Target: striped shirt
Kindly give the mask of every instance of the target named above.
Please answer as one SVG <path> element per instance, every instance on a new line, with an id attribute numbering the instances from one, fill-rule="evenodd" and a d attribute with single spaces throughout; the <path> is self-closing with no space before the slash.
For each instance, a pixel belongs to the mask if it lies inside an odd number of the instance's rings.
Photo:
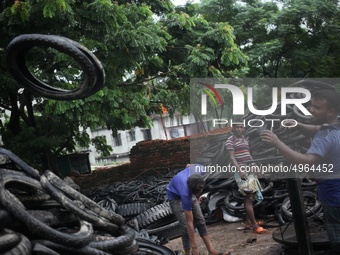
<path id="1" fill-rule="evenodd" d="M 241 164 L 246 161 L 252 160 L 252 158 L 250 154 L 249 144 L 247 139 L 243 136 L 240 138 L 236 137 L 233 135 L 231 135 L 227 140 L 225 144 L 226 150 L 234 150 L 234 154 L 236 161 L 240 164 Z"/>

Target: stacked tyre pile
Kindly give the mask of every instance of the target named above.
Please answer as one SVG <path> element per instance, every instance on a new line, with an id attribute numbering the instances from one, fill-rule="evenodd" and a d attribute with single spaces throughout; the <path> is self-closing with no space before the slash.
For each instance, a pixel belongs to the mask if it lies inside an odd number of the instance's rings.
<path id="1" fill-rule="evenodd" d="M 141 178 L 123 183 L 115 183 L 111 185 L 93 190 L 89 197 L 109 210 L 112 210 L 123 217 L 126 221 L 128 226 L 132 227 L 137 232 L 139 237 L 147 238 L 157 244 L 164 244 L 169 240 L 180 236 L 180 232 L 178 230 L 178 221 L 172 212 L 169 204 L 166 200 L 166 186 L 174 175 L 179 171 L 175 170 L 166 175 Z"/>
<path id="2" fill-rule="evenodd" d="M 178 224 L 165 197 L 165 188 L 176 171 L 171 172 L 166 176 L 154 177 L 116 184 L 95 190 L 88 198 L 49 171 L 40 174 L 10 151 L 0 148 L 0 253 L 17 255 L 32 254 L 92 254 L 176 254 L 162 245 L 167 241 L 180 236 Z M 223 219 L 231 223 L 244 219 L 243 197 L 239 193 L 233 177 L 224 173 L 206 174 L 206 186 L 200 202 L 208 224 Z M 258 218 L 267 219 L 265 227 L 276 227 L 292 220 L 287 188 L 284 178 L 268 178 L 264 177 L 260 179 L 263 188 L 264 200 L 255 203 L 254 208 Z M 93 75 L 97 72 L 103 74 L 99 62 L 93 61 L 90 65 L 87 60 L 82 66 L 85 70 L 89 65 L 88 73 L 93 72 L 80 87 L 74 90 L 56 90 L 44 84 L 32 89 L 47 97 L 66 100 L 82 98 L 97 91 L 103 85 L 104 75 Z M 70 54 L 76 51 L 75 58 L 83 59 L 84 48 L 74 43 L 67 48 L 59 47 L 61 40 L 72 43 L 66 39 L 57 37 L 43 38 L 39 36 L 33 37 L 29 36 L 14 41 L 8 51 L 15 55 L 12 73 L 23 79 L 28 75 L 26 66 L 18 66 L 22 57 L 31 46 L 26 40 L 49 45 Z M 258 164 L 269 164 L 276 165 L 285 164 L 276 150 L 261 142 L 258 134 L 269 125 L 263 127 L 246 129 L 246 134 L 249 138 L 252 153 Z M 226 165 L 230 164 L 224 145 L 228 134 L 216 138 L 205 148 L 196 163 L 207 165 Z M 311 178 L 301 177 L 307 217 L 321 219 L 321 206 L 315 195 L 315 184 Z M 305 152 L 310 142 L 304 136 L 282 127 L 276 123 L 271 129 L 287 144 L 295 150 Z M 296 107 L 291 107 L 284 118 L 291 118 L 304 122 L 309 122 Z M 246 115 L 245 121 L 256 119 L 261 123 L 267 123 L 268 119 L 282 119 L 281 114 L 273 113 L 272 115 L 260 118 L 253 115 Z M 311 90 L 332 86 L 326 84 L 304 81 L 293 85 L 306 86 Z M 26 85 L 30 87 L 39 82 L 31 77 Z M 27 46 L 23 52 L 20 48 L 22 44 Z M 302 96 L 294 93 L 291 98 Z M 86 89 L 90 83 L 90 90 Z M 43 91 L 37 90 L 43 87 Z"/>
<path id="3" fill-rule="evenodd" d="M 175 254 L 171 250 L 156 244 L 127 225 L 123 216 L 115 212 L 114 207 L 107 209 L 80 193 L 50 171 L 40 174 L 10 151 L 0 147 L 0 253 L 8 255 L 45 254 L 73 254 L 103 255 L 108 254 Z M 6 58 L 8 71 L 18 83 L 38 95 L 44 97 L 59 100 L 73 100 L 85 98 L 94 94 L 104 87 L 105 81 L 105 73 L 102 65 L 93 53 L 82 45 L 68 38 L 54 35 L 26 34 L 14 38 L 6 48 Z M 29 69 L 27 61 L 29 53 L 36 54 L 50 54 L 56 50 L 69 56 L 82 69 L 74 86 L 72 82 L 63 83 L 53 77 L 53 84 L 47 84 L 33 73 Z M 115 202 L 109 199 L 103 204 L 113 206 Z M 139 205 L 139 210 L 148 208 Z M 127 196 L 127 200 L 135 198 Z"/>
<path id="4" fill-rule="evenodd" d="M 179 237 L 180 235 L 179 223 L 172 213 L 168 202 L 163 199 L 165 196 L 165 188 L 170 176 L 173 176 L 177 171 L 165 176 L 153 177 L 150 184 L 150 178 L 131 181 L 112 185 L 94 190 L 90 197 L 110 210 L 114 209 L 118 213 L 126 219 L 128 225 L 137 231 L 137 235 L 146 237 L 153 242 L 157 244 L 163 245 L 169 240 Z M 243 197 L 239 192 L 234 178 L 215 178 L 209 174 L 206 178 L 206 186 L 204 192 L 199 201 L 206 220 L 207 224 L 211 224 L 221 220 L 229 222 L 235 222 L 244 220 L 245 216 L 245 212 L 243 204 Z M 264 227 L 278 227 L 292 221 L 293 220 L 286 182 L 284 179 L 273 179 L 261 178 L 260 181 L 263 188 L 264 199 L 260 202 L 254 201 L 254 209 L 257 217 L 264 220 Z M 307 178 L 301 181 L 307 217 L 311 219 L 320 220 L 321 216 L 321 204 L 316 198 L 316 183 Z M 150 201 L 144 196 L 134 194 L 134 201 L 121 200 L 125 197 L 115 192 L 119 190 L 124 194 L 124 189 L 133 191 L 133 193 L 150 194 Z M 161 192 L 158 200 L 152 200 L 157 192 Z M 139 189 L 144 186 L 149 188 L 147 190 Z"/>
<path id="5" fill-rule="evenodd" d="M 116 183 L 104 188 L 96 189 L 89 198 L 83 195 L 48 170 L 42 176 L 12 153 L 4 149 L 0 149 L 1 160 L 0 181 L 0 223 L 1 233 L 0 252 L 6 254 L 151 254 L 175 254 L 162 245 L 169 240 L 180 236 L 177 220 L 172 213 L 169 204 L 165 199 L 165 187 L 177 170 L 172 172 L 165 176 L 153 177 L 122 183 Z M 202 209 L 205 214 L 207 223 L 213 223 L 222 219 L 231 222 L 242 220 L 244 216 L 243 198 L 239 193 L 233 178 L 218 178 L 209 174 L 206 178 L 206 185 L 204 193 L 200 200 Z M 275 227 L 292 220 L 287 190 L 284 179 L 271 180 L 262 178 L 261 182 L 264 189 L 264 200 L 253 205 L 259 218 L 266 219 L 267 227 Z M 321 207 L 315 196 L 315 183 L 305 178 L 302 183 L 307 213 L 308 217 L 315 217 L 320 214 Z"/>
<path id="6" fill-rule="evenodd" d="M 8 255 L 43 254 L 73 254 L 103 255 L 110 254 L 146 254 L 150 251 L 154 254 L 174 254 L 174 252 L 149 240 L 126 224 L 124 217 L 110 209 L 109 210 L 85 196 L 48 170 L 41 175 L 10 151 L 0 147 L 0 253 Z"/>
<path id="7" fill-rule="evenodd" d="M 252 119 L 252 126 L 255 126 L 255 121 L 259 123 L 257 128 L 246 127 L 245 135 L 249 138 L 250 147 L 254 158 L 258 165 L 283 165 L 287 163 L 276 149 L 262 142 L 259 135 L 263 129 L 271 129 L 282 141 L 295 150 L 304 153 L 310 145 L 310 139 L 292 129 L 282 127 L 281 123 L 286 119 L 293 119 L 300 122 L 309 123 L 309 118 L 302 114 L 296 105 L 292 106 L 288 105 L 287 113 L 284 117 L 278 112 L 265 116 L 257 116 L 249 113 L 244 119 L 245 123 Z M 206 217 L 207 223 L 212 223 L 222 219 L 231 222 L 243 220 L 245 216 L 243 198 L 239 193 L 232 175 L 221 172 L 206 175 L 205 195 L 201 199 L 201 206 Z M 122 185 L 134 191 L 124 198 L 134 197 L 136 204 L 124 205 L 124 200 L 117 198 L 122 204 L 118 204 L 117 211 L 121 207 L 135 206 L 138 208 L 129 210 L 139 214 L 129 218 L 129 224 L 139 231 L 144 228 L 150 234 L 155 235 L 161 238 L 170 239 L 180 236 L 178 223 L 171 213 L 168 203 L 164 200 L 153 200 L 151 207 L 144 212 L 140 212 L 141 207 L 146 209 L 144 197 L 139 201 L 140 196 L 135 193 L 143 184 L 136 182 Z M 263 187 L 264 200 L 254 203 L 255 212 L 258 218 L 266 219 L 265 227 L 277 227 L 293 220 L 285 177 L 290 178 L 295 176 L 286 176 L 264 175 L 260 180 Z M 210 139 L 207 145 L 195 162 L 206 166 L 225 165 L 230 164 L 224 144 L 230 134 L 224 134 Z M 301 180 L 302 191 L 307 217 L 322 221 L 322 210 L 320 202 L 316 199 L 316 184 L 310 176 L 304 174 L 295 177 Z M 318 89 L 335 89 L 332 85 L 323 82 L 310 80 L 303 80 L 290 85 L 294 87 L 301 86 L 312 92 Z M 156 183 L 150 187 L 162 188 L 155 193 L 164 199 L 166 187 Z M 305 96 L 298 93 L 291 93 L 289 98 L 300 98 Z M 112 187 L 111 190 L 119 190 L 122 188 Z M 270 105 L 262 108 L 268 109 Z M 308 102 L 304 106 L 308 108 Z M 165 181 L 161 178 L 160 183 Z M 280 103 L 277 108 L 280 109 Z"/>

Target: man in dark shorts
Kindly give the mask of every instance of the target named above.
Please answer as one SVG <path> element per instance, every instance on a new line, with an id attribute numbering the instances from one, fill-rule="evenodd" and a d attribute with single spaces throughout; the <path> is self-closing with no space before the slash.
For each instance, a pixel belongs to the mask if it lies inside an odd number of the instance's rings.
<path id="1" fill-rule="evenodd" d="M 176 175 L 167 186 L 167 195 L 172 211 L 180 222 L 180 227 L 183 235 L 181 236 L 184 250 L 186 255 L 200 255 L 195 238 L 195 227 L 196 227 L 200 236 L 204 242 L 210 255 L 220 255 L 231 254 L 229 253 L 223 253 L 216 250 L 213 246 L 207 230 L 205 221 L 199 204 L 197 198 L 203 190 L 205 182 L 202 175 L 204 172 L 204 166 L 196 164 L 191 165 L 187 165 L 187 167 Z"/>
<path id="2" fill-rule="evenodd" d="M 248 141 L 243 135 L 244 129 L 245 131 L 243 124 L 235 123 L 233 126 L 233 133 L 227 140 L 225 144 L 227 152 L 233 166 L 236 167 L 235 178 L 237 184 L 240 192 L 244 197 L 244 206 L 246 214 L 246 229 L 252 229 L 254 233 L 261 234 L 267 234 L 270 232 L 261 226 L 261 222 L 257 222 L 255 216 L 253 206 L 253 199 L 262 200 L 263 198 L 261 191 L 262 189 L 260 184 L 256 176 L 258 168 L 255 164 L 251 165 L 246 165 L 244 162 L 248 161 L 253 159 L 250 152 Z M 254 169 L 253 174 L 250 170 Z"/>

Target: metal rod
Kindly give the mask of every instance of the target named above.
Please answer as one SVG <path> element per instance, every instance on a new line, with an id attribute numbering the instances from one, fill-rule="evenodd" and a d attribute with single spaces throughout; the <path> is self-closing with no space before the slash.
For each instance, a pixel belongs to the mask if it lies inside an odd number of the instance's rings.
<path id="1" fill-rule="evenodd" d="M 304 200 L 301 189 L 300 179 L 294 178 L 288 178 L 287 181 L 287 186 L 293 215 L 296 237 L 300 255 L 313 255 L 313 248 L 309 229 L 305 210 L 304 205 Z"/>

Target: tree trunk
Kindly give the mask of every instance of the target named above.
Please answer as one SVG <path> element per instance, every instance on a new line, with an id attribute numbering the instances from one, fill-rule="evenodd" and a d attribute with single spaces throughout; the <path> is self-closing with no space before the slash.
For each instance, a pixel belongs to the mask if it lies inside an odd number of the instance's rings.
<path id="1" fill-rule="evenodd" d="M 9 124 L 9 128 L 11 132 L 15 135 L 19 134 L 20 130 L 20 114 L 17 101 L 17 94 L 15 93 L 10 93 L 11 107 L 11 112 Z"/>
<path id="2" fill-rule="evenodd" d="M 163 129 L 166 139 L 167 141 L 168 139 L 168 137 L 166 128 L 164 122 L 163 115 L 164 114 L 160 113 L 161 124 L 162 124 Z"/>

